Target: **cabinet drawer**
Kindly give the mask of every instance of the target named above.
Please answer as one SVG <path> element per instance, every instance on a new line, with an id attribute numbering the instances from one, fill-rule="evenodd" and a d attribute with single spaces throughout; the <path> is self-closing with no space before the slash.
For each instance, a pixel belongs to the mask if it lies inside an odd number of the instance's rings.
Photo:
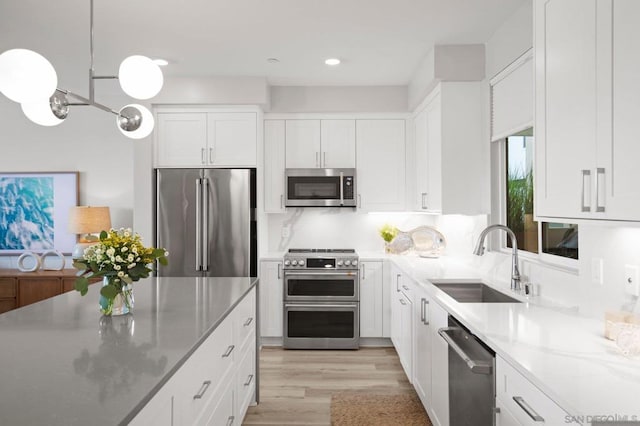
<path id="1" fill-rule="evenodd" d="M 249 345 L 243 354 L 241 354 L 242 358 L 238 366 L 236 378 L 236 393 L 235 397 L 236 403 L 236 407 L 235 412 L 239 419 L 243 419 L 248 407 L 253 400 L 256 378 L 256 354 L 255 345 Z M 255 335 L 251 336 L 255 339 Z"/>
<path id="2" fill-rule="evenodd" d="M 17 293 L 16 292 L 16 282 L 14 278 L 0 278 L 0 298 L 15 298 Z"/>
<path id="3" fill-rule="evenodd" d="M 175 396 L 175 403 L 179 406 L 180 418 L 179 424 L 193 424 L 195 420 L 202 417 L 205 409 L 210 405 L 212 400 L 219 392 L 220 388 L 230 376 L 237 350 L 233 343 L 233 323 L 228 316 L 186 362 L 180 370 L 181 381 L 179 386 L 180 390 Z"/>
<path id="4" fill-rule="evenodd" d="M 204 414 L 195 424 L 199 425 L 214 426 L 230 426 L 233 424 L 239 424 L 242 422 L 235 422 L 233 403 L 234 399 L 233 380 L 230 380 L 223 389 L 221 393 L 210 403 L 211 407 Z"/>
<path id="5" fill-rule="evenodd" d="M 8 298 L 6 299 L 0 299 L 0 314 L 14 309 L 17 308 L 16 298 Z"/>
<path id="6" fill-rule="evenodd" d="M 544 424 L 556 425 L 565 423 L 568 414 L 552 400 L 509 364 L 500 357 L 496 357 L 496 393 L 498 399 L 518 421 L 521 425 L 530 425 L 534 426 Z"/>
<path id="7" fill-rule="evenodd" d="M 235 342 L 239 349 L 245 346 L 248 336 L 252 334 L 255 330 L 256 324 L 255 317 L 256 295 L 255 289 L 252 289 L 236 307 L 233 313 L 235 328 Z"/>

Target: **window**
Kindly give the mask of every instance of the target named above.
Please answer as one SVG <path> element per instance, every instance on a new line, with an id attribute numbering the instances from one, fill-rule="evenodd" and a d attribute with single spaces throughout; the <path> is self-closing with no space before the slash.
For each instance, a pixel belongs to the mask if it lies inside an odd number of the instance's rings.
<path id="1" fill-rule="evenodd" d="M 534 137 L 532 127 L 505 138 L 498 144 L 502 153 L 493 159 L 500 158 L 499 167 L 500 173 L 504 173 L 504 181 L 500 205 L 502 222 L 514 231 L 518 244 L 518 249 L 537 255 L 542 254 L 549 260 L 561 258 L 578 259 L 578 225 L 572 224 L 539 222 L 533 221 L 534 203 Z M 506 239 L 506 247 L 512 247 L 510 239 Z M 558 259 L 558 263 L 567 264 Z"/>

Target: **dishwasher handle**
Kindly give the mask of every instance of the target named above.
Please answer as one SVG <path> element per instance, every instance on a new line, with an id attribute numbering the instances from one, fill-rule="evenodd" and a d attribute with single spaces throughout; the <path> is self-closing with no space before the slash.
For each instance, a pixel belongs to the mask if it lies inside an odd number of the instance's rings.
<path id="1" fill-rule="evenodd" d="M 487 375 L 491 375 L 493 371 L 493 364 L 484 360 L 475 360 L 470 357 L 455 340 L 452 334 L 456 332 L 460 332 L 462 329 L 458 327 L 445 327 L 439 329 L 438 333 L 465 363 L 473 373 Z"/>

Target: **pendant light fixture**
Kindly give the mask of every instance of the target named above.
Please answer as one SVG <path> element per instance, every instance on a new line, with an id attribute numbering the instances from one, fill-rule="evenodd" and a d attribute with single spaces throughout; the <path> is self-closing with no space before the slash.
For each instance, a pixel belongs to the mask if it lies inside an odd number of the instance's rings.
<path id="1" fill-rule="evenodd" d="M 118 79 L 122 89 L 127 95 L 140 100 L 150 99 L 159 93 L 163 84 L 163 74 L 158 65 L 148 57 L 137 55 L 130 56 L 122 61 L 117 76 L 104 76 L 96 75 L 94 69 L 93 28 L 93 0 L 90 0 L 90 49 L 89 94 L 88 98 L 57 87 L 57 75 L 55 69 L 45 57 L 29 49 L 12 49 L 0 54 L 0 92 L 12 101 L 20 103 L 25 116 L 35 123 L 44 126 L 54 126 L 63 122 L 69 113 L 69 108 L 73 106 L 93 106 L 115 115 L 117 128 L 126 136 L 133 139 L 144 138 L 150 134 L 154 127 L 153 114 L 145 107 L 138 104 L 129 104 L 116 111 L 94 100 L 94 82 L 98 79 Z"/>

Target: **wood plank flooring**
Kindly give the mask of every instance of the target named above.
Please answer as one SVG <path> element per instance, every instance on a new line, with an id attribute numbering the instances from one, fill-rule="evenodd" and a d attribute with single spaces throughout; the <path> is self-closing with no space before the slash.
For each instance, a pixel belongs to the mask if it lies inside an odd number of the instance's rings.
<path id="1" fill-rule="evenodd" d="M 383 348 L 362 348 L 356 351 L 345 351 L 319 350 L 315 351 L 299 350 L 284 350 L 280 348 L 263 348 L 260 353 L 260 404 L 249 408 L 243 424 L 252 426 L 267 425 L 330 425 L 330 403 L 332 393 L 346 390 L 369 391 L 377 393 L 414 393 L 413 389 L 404 373 L 394 347 Z"/>

